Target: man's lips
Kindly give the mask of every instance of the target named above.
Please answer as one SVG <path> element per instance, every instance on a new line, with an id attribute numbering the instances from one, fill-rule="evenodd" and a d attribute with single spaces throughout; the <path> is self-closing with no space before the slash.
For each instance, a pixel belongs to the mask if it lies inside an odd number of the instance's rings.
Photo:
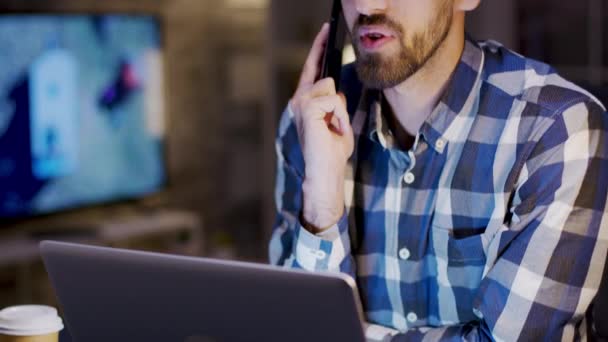
<path id="1" fill-rule="evenodd" d="M 358 33 L 359 39 L 363 48 L 367 50 L 375 50 L 380 48 L 380 47 L 393 40 L 396 36 L 393 31 L 383 26 L 366 26 L 359 28 Z"/>
<path id="2" fill-rule="evenodd" d="M 378 34 L 389 37 L 394 37 L 395 35 L 393 31 L 384 26 L 363 26 L 358 29 L 358 32 L 360 37 L 365 35 L 372 34 Z"/>

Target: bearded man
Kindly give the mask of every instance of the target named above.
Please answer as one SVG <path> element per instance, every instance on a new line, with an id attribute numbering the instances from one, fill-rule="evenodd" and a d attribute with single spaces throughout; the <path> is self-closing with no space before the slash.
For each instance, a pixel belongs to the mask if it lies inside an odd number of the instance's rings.
<path id="1" fill-rule="evenodd" d="M 281 119 L 277 141 L 278 168 L 276 194 L 278 216 L 270 246 L 271 263 L 314 271 L 344 272 L 355 278 L 368 322 L 366 334 L 370 340 L 439 341 L 568 341 L 586 339 L 591 325 L 589 309 L 598 288 L 607 253 L 608 117 L 602 104 L 582 89 L 560 77 L 551 66 L 518 55 L 495 42 L 476 42 L 465 34 L 465 13 L 478 7 L 479 0 L 341 0 L 357 58 L 354 64 L 343 68 L 342 93 L 337 93 L 332 78 L 316 81 L 328 31 L 326 24 L 317 36 L 304 67 L 298 87 Z"/>

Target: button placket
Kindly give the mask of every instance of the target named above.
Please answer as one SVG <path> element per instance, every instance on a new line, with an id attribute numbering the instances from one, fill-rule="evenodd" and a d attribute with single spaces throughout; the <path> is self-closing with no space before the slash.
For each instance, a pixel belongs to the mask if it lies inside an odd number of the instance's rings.
<path id="1" fill-rule="evenodd" d="M 404 182 L 409 185 L 411 185 L 415 180 L 415 175 L 411 172 L 407 172 L 403 177 Z"/>
<path id="2" fill-rule="evenodd" d="M 406 318 L 410 323 L 414 323 L 418 320 L 418 316 L 413 312 L 409 312 Z"/>
<path id="3" fill-rule="evenodd" d="M 439 138 L 435 143 L 435 149 L 442 152 L 444 149 L 446 145 L 446 140 L 442 138 Z"/>
<path id="4" fill-rule="evenodd" d="M 403 260 L 408 260 L 410 258 L 411 254 L 408 248 L 403 248 L 399 250 L 399 258 Z"/>
<path id="5" fill-rule="evenodd" d="M 403 180 L 406 184 L 410 185 L 414 182 L 416 178 L 412 171 L 416 165 L 416 156 L 413 149 L 408 152 L 410 163 L 410 164 L 406 171 L 406 172 L 403 176 Z M 419 135 L 418 134 L 415 145 L 416 148 L 418 144 L 418 139 Z"/>

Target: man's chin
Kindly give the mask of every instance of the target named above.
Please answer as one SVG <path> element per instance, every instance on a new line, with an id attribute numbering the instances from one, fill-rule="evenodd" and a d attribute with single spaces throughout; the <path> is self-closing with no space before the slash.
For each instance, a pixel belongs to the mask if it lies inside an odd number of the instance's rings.
<path id="1" fill-rule="evenodd" d="M 369 51 L 360 47 L 357 47 L 358 57 L 367 60 L 376 60 L 380 62 L 386 63 L 388 61 L 394 60 L 398 58 L 399 54 L 399 50 L 395 48 L 395 44 L 389 43 L 382 47 L 371 51 Z"/>
<path id="2" fill-rule="evenodd" d="M 373 89 L 386 89 L 395 87 L 408 79 L 412 74 L 406 67 L 399 68 L 394 64 L 383 61 L 368 59 L 362 60 L 364 61 L 359 60 L 354 64 L 360 81 L 366 88 Z"/>

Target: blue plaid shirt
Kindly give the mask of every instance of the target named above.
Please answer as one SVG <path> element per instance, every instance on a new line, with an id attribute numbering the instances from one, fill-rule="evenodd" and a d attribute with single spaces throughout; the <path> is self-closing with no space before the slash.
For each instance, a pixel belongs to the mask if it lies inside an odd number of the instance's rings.
<path id="1" fill-rule="evenodd" d="M 382 92 L 362 88 L 351 65 L 344 70 L 343 83 L 355 136 L 355 151 L 349 162 L 346 180 L 345 214 L 337 225 L 318 235 L 310 234 L 300 223 L 304 163 L 290 107 L 282 117 L 276 146 L 278 159 L 276 198 L 278 216 L 270 246 L 271 263 L 308 270 L 345 272 L 356 279 L 369 326 L 366 333 L 370 338 L 388 336 L 409 341 L 464 340 L 529 341 L 586 339 L 589 322 L 585 315 L 597 291 L 607 253 L 608 219 L 606 208 L 608 181 L 608 117 L 603 106 L 585 91 L 557 75 L 551 67 L 516 54 L 493 42 L 477 43 L 467 39 L 463 55 L 439 104 L 422 126 L 410 151 L 399 150 L 382 111 Z"/>

